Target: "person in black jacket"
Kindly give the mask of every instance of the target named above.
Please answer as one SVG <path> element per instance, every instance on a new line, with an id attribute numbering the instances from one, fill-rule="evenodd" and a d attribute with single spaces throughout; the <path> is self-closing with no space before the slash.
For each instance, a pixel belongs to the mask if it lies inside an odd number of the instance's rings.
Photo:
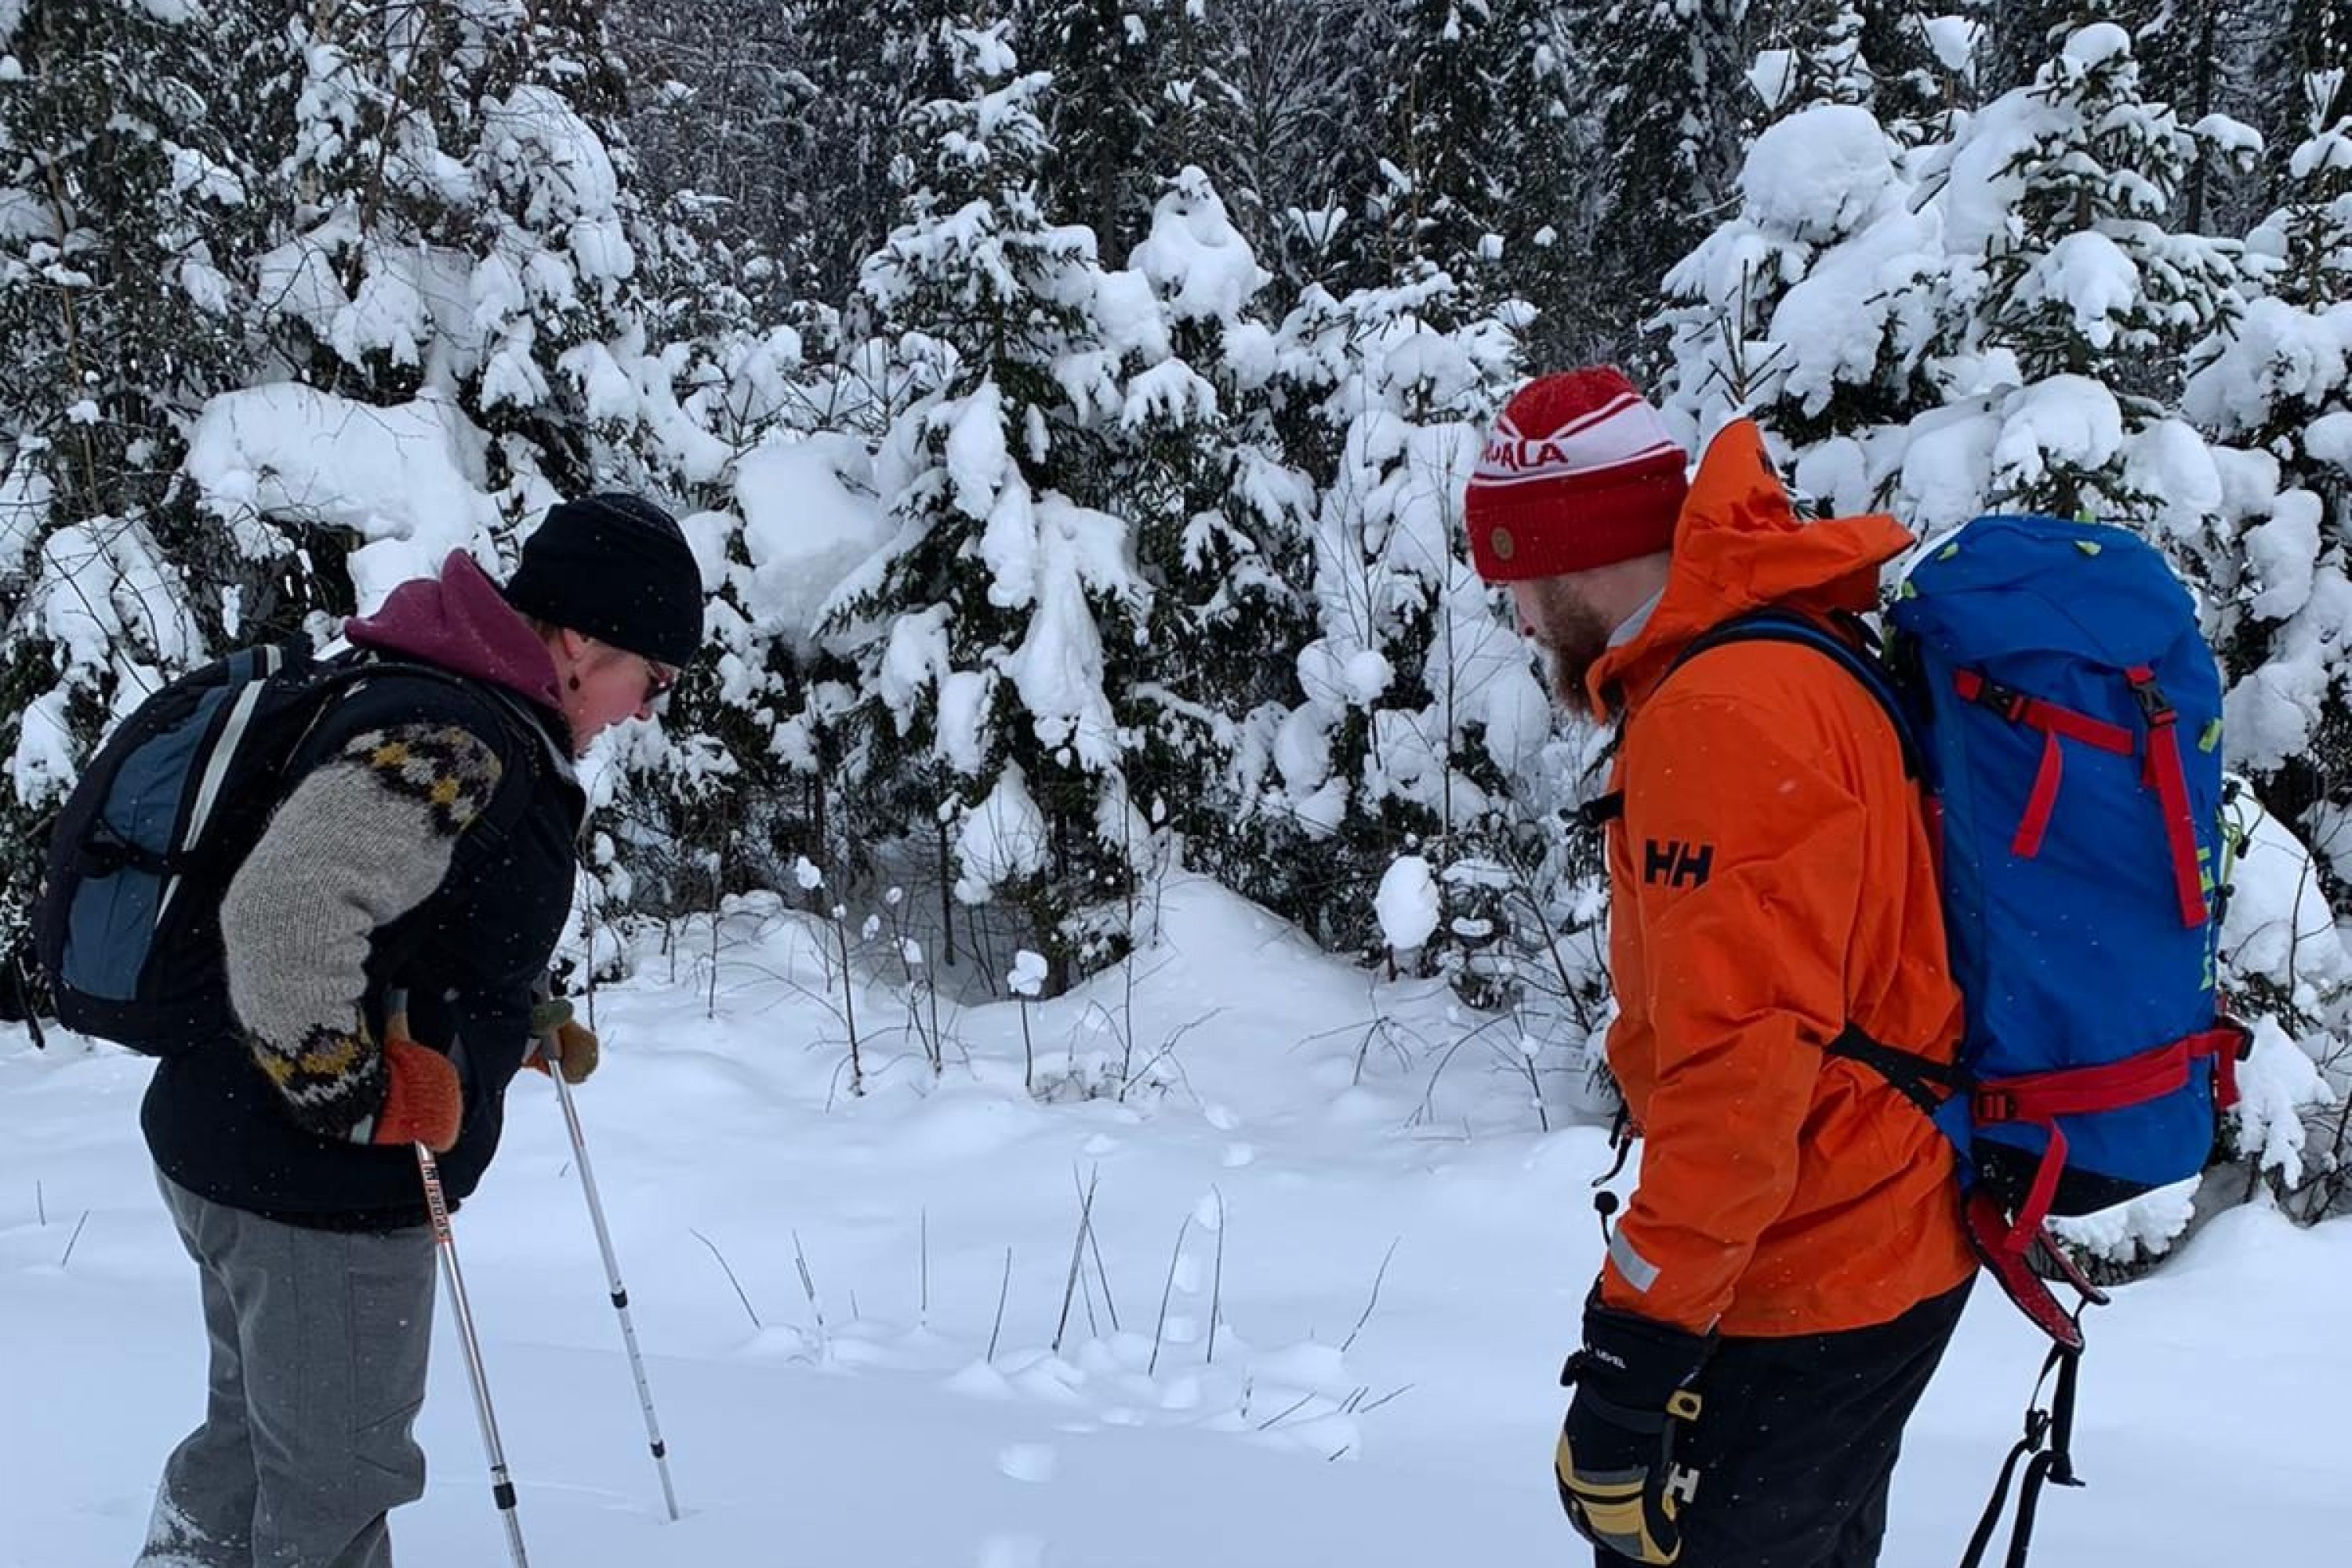
<path id="1" fill-rule="evenodd" d="M 220 901 L 222 955 L 240 1036 L 197 1043 L 158 1065 L 141 1114 L 163 1197 L 198 1271 L 211 1359 L 206 1417 L 167 1459 L 140 1568 L 387 1568 L 389 1510 L 422 1495 L 425 1466 L 411 1430 L 423 1398 L 436 1265 L 414 1145 L 432 1149 L 452 1205 L 472 1192 L 498 1146 L 507 1083 L 535 1058 L 531 1009 L 572 899 L 583 799 L 571 763 L 613 723 L 646 716 L 702 642 L 701 574 L 676 521 L 629 495 L 599 495 L 551 508 L 503 591 L 462 551 L 345 627 L 347 639 L 385 665 L 337 697 L 296 749 L 279 805 Z M 593 1037 L 567 1024 L 561 1067 L 573 1082 L 594 1068 Z"/>

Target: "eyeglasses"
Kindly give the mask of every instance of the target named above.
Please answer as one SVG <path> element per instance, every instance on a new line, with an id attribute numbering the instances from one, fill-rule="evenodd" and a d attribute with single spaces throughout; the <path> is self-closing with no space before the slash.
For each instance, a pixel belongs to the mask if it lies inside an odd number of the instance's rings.
<path id="1" fill-rule="evenodd" d="M 635 658 L 645 668 L 645 682 L 639 706 L 649 706 L 667 695 L 679 679 L 680 671 L 677 668 L 658 662 L 649 657 L 609 644 L 598 644 L 612 653 Z"/>

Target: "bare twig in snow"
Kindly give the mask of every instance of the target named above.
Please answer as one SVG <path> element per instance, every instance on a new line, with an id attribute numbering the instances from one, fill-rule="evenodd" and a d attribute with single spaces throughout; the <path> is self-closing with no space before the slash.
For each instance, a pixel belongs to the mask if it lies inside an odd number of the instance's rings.
<path id="1" fill-rule="evenodd" d="M 1120 1325 L 1099 1246 L 1099 1235 L 1088 1222 L 1086 1231 L 1088 1247 L 1094 1260 L 1097 1279 L 1099 1282 L 1105 1309 L 1114 1332 L 1119 1331 Z M 1092 1179 L 1090 1176 L 1088 1198 L 1091 1194 Z"/>
<path id="2" fill-rule="evenodd" d="M 828 1337 L 827 1326 L 798 1233 L 795 1229 L 793 1234 L 796 1268 L 821 1340 Z"/>
<path id="3" fill-rule="evenodd" d="M 1302 1395 L 1294 1404 L 1257 1425 L 1256 1430 L 1265 1431 L 1311 1402 L 1317 1396 L 1310 1392 Z"/>
<path id="4" fill-rule="evenodd" d="M 1003 1272 L 1000 1289 L 1000 1296 L 986 1357 L 992 1364 L 996 1355 L 1009 1289 L 1009 1283 L 1013 1254 L 1012 1248 L 1007 1247 Z"/>
<path id="5" fill-rule="evenodd" d="M 733 1270 L 715 1244 L 699 1231 L 689 1227 L 689 1233 L 709 1248 L 718 1261 L 756 1329 L 764 1329 L 764 1325 L 754 1309 Z"/>
<path id="6" fill-rule="evenodd" d="M 1401 1237 L 1392 1240 L 1377 1272 L 1366 1307 L 1340 1348 L 1343 1353 L 1351 1347 L 1375 1309 L 1381 1287 L 1388 1267 L 1401 1241 Z"/>
<path id="7" fill-rule="evenodd" d="M 1164 1283 L 1153 1339 L 1152 1352 L 1147 1365 L 1147 1376 L 1156 1374 L 1156 1363 L 1161 1346 L 1170 1300 L 1181 1253 L 1181 1247 L 1191 1218 L 1188 1212 L 1180 1221 L 1180 1228 L 1171 1252 L 1171 1260 Z"/>
<path id="8" fill-rule="evenodd" d="M 1066 1332 L 1072 1301 L 1077 1293 L 1081 1279 L 1087 1241 L 1091 1223 L 1091 1209 L 1094 1194 L 1094 1179 L 1090 1178 L 1080 1194 L 1080 1213 L 1060 1316 L 1051 1347 L 1056 1354 L 1060 1353 Z"/>
<path id="9" fill-rule="evenodd" d="M 1213 1364 L 1217 1330 L 1221 1315 L 1222 1288 L 1222 1267 L 1226 1215 L 1221 1189 L 1212 1188 L 1217 1199 L 1218 1226 L 1215 1243 L 1211 1314 L 1205 1357 L 1206 1364 Z"/>

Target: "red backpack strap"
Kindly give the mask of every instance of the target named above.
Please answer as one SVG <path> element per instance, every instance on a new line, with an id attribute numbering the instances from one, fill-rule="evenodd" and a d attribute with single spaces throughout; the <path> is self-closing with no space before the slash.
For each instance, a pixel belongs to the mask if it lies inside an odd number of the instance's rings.
<path id="1" fill-rule="evenodd" d="M 2087 1302 L 2103 1305 L 2107 1297 L 2073 1269 L 2063 1248 L 2040 1227 L 2021 1246 L 2011 1247 L 2013 1229 L 2010 1219 L 1996 1197 L 1980 1186 L 1970 1191 L 1962 1202 L 1966 1234 L 1979 1261 L 2013 1305 L 2056 1343 L 2080 1349 L 2084 1339 L 2077 1317 L 2058 1300 L 2048 1279 L 2035 1270 L 2036 1258 L 2060 1267 Z M 2038 1238 L 2043 1245 L 2037 1255 L 2031 1245 Z"/>
<path id="2" fill-rule="evenodd" d="M 2208 915 L 2198 862 L 2194 826 L 2179 743 L 2178 715 L 2156 682 L 2153 670 L 2144 666 L 2126 670 L 2134 697 L 2139 705 L 2149 731 L 2144 777 L 2157 792 L 2171 858 L 2182 925 L 2192 929 L 2204 923 Z"/>
<path id="3" fill-rule="evenodd" d="M 1964 700 L 1986 707 L 2008 721 L 2117 755 L 2130 755 L 2135 742 L 2129 731 L 1990 680 L 1976 671 L 1962 669 L 1954 672 L 1954 689 Z"/>
<path id="4" fill-rule="evenodd" d="M 1981 1081 L 1971 1092 L 1971 1115 L 1978 1125 L 2024 1124 L 2041 1128 L 2047 1142 L 2032 1184 L 2001 1246 L 2020 1254 L 2033 1241 L 2051 1209 L 2065 1163 L 2068 1145 L 2058 1119 L 2121 1109 L 2162 1097 L 2188 1085 L 2192 1058 L 2216 1051 L 2218 1030 L 2188 1037 L 2104 1066 L 2060 1068 L 2050 1072 Z"/>
<path id="5" fill-rule="evenodd" d="M 2218 1019 L 2214 1027 L 2189 1037 L 2185 1043 L 2192 1059 L 2209 1056 L 2214 1058 L 2216 1110 L 2228 1110 L 2240 1101 L 2235 1068 L 2250 1053 L 2252 1030 L 2234 1018 L 2225 1016 Z"/>
<path id="6" fill-rule="evenodd" d="M 1962 699 L 1990 710 L 2007 721 L 2041 731 L 2045 741 L 2035 779 L 2010 849 L 2021 859 L 2037 855 L 2056 802 L 2063 775 L 2062 740 L 2074 742 L 2111 754 L 2127 756 L 2134 751 L 2134 738 L 2126 730 L 1995 682 L 1975 671 L 1963 669 L 1954 672 L 1954 689 Z"/>

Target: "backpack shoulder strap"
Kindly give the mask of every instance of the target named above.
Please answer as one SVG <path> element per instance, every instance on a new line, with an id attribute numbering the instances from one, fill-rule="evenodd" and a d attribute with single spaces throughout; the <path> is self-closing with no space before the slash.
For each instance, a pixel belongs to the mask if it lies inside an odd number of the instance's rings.
<path id="1" fill-rule="evenodd" d="M 520 761 L 533 780 L 552 767 L 559 773 L 569 773 L 570 766 L 551 734 L 521 698 L 493 682 L 462 674 L 427 662 L 354 649 L 327 660 L 329 693 L 305 730 L 304 742 L 330 718 L 338 706 L 356 694 L 351 689 L 371 681 L 432 683 L 455 692 L 494 717 L 496 732 L 481 737 L 495 742 L 502 738 L 513 742 L 509 761 Z M 502 755 L 510 749 L 501 744 Z"/>
<path id="2" fill-rule="evenodd" d="M 1740 643 L 1765 642 L 1787 643 L 1811 648 L 1834 660 L 1859 681 L 1885 712 L 1896 733 L 1907 776 L 1924 777 L 1922 756 L 1911 715 L 1877 651 L 1875 636 L 1859 616 L 1841 618 L 1853 639 L 1808 616 L 1785 609 L 1764 608 L 1733 617 L 1701 633 L 1682 649 L 1667 670 L 1667 678 L 1701 655 L 1717 648 Z"/>
<path id="3" fill-rule="evenodd" d="M 426 662 L 353 649 L 329 659 L 328 690 L 289 753 L 290 778 L 320 761 L 312 743 L 343 704 L 363 700 L 367 686 L 431 685 L 455 695 L 467 713 L 485 716 L 471 721 L 504 763 L 503 776 L 469 831 L 458 839 L 457 859 L 471 876 L 492 847 L 504 841 L 526 818 L 544 780 L 552 776 L 578 792 L 572 764 L 546 727 L 520 697 L 497 685 Z"/>
<path id="4" fill-rule="evenodd" d="M 457 837 L 441 886 L 446 889 L 470 889 L 499 870 L 503 847 L 528 818 L 543 783 L 553 776 L 577 795 L 577 784 L 570 762 L 523 699 L 493 683 L 421 661 L 357 650 L 335 656 L 330 688 L 294 752 L 331 750 L 337 710 L 344 705 L 373 702 L 386 719 L 397 715 L 462 724 L 498 753 L 502 773 L 478 816 Z M 401 973 L 422 948 L 423 934 L 406 916 L 377 929 L 381 944 L 372 961 L 388 973 Z M 343 715 L 343 721 L 365 728 L 379 716 L 373 711 Z M 422 714 L 416 706 L 421 697 L 447 694 Z"/>

